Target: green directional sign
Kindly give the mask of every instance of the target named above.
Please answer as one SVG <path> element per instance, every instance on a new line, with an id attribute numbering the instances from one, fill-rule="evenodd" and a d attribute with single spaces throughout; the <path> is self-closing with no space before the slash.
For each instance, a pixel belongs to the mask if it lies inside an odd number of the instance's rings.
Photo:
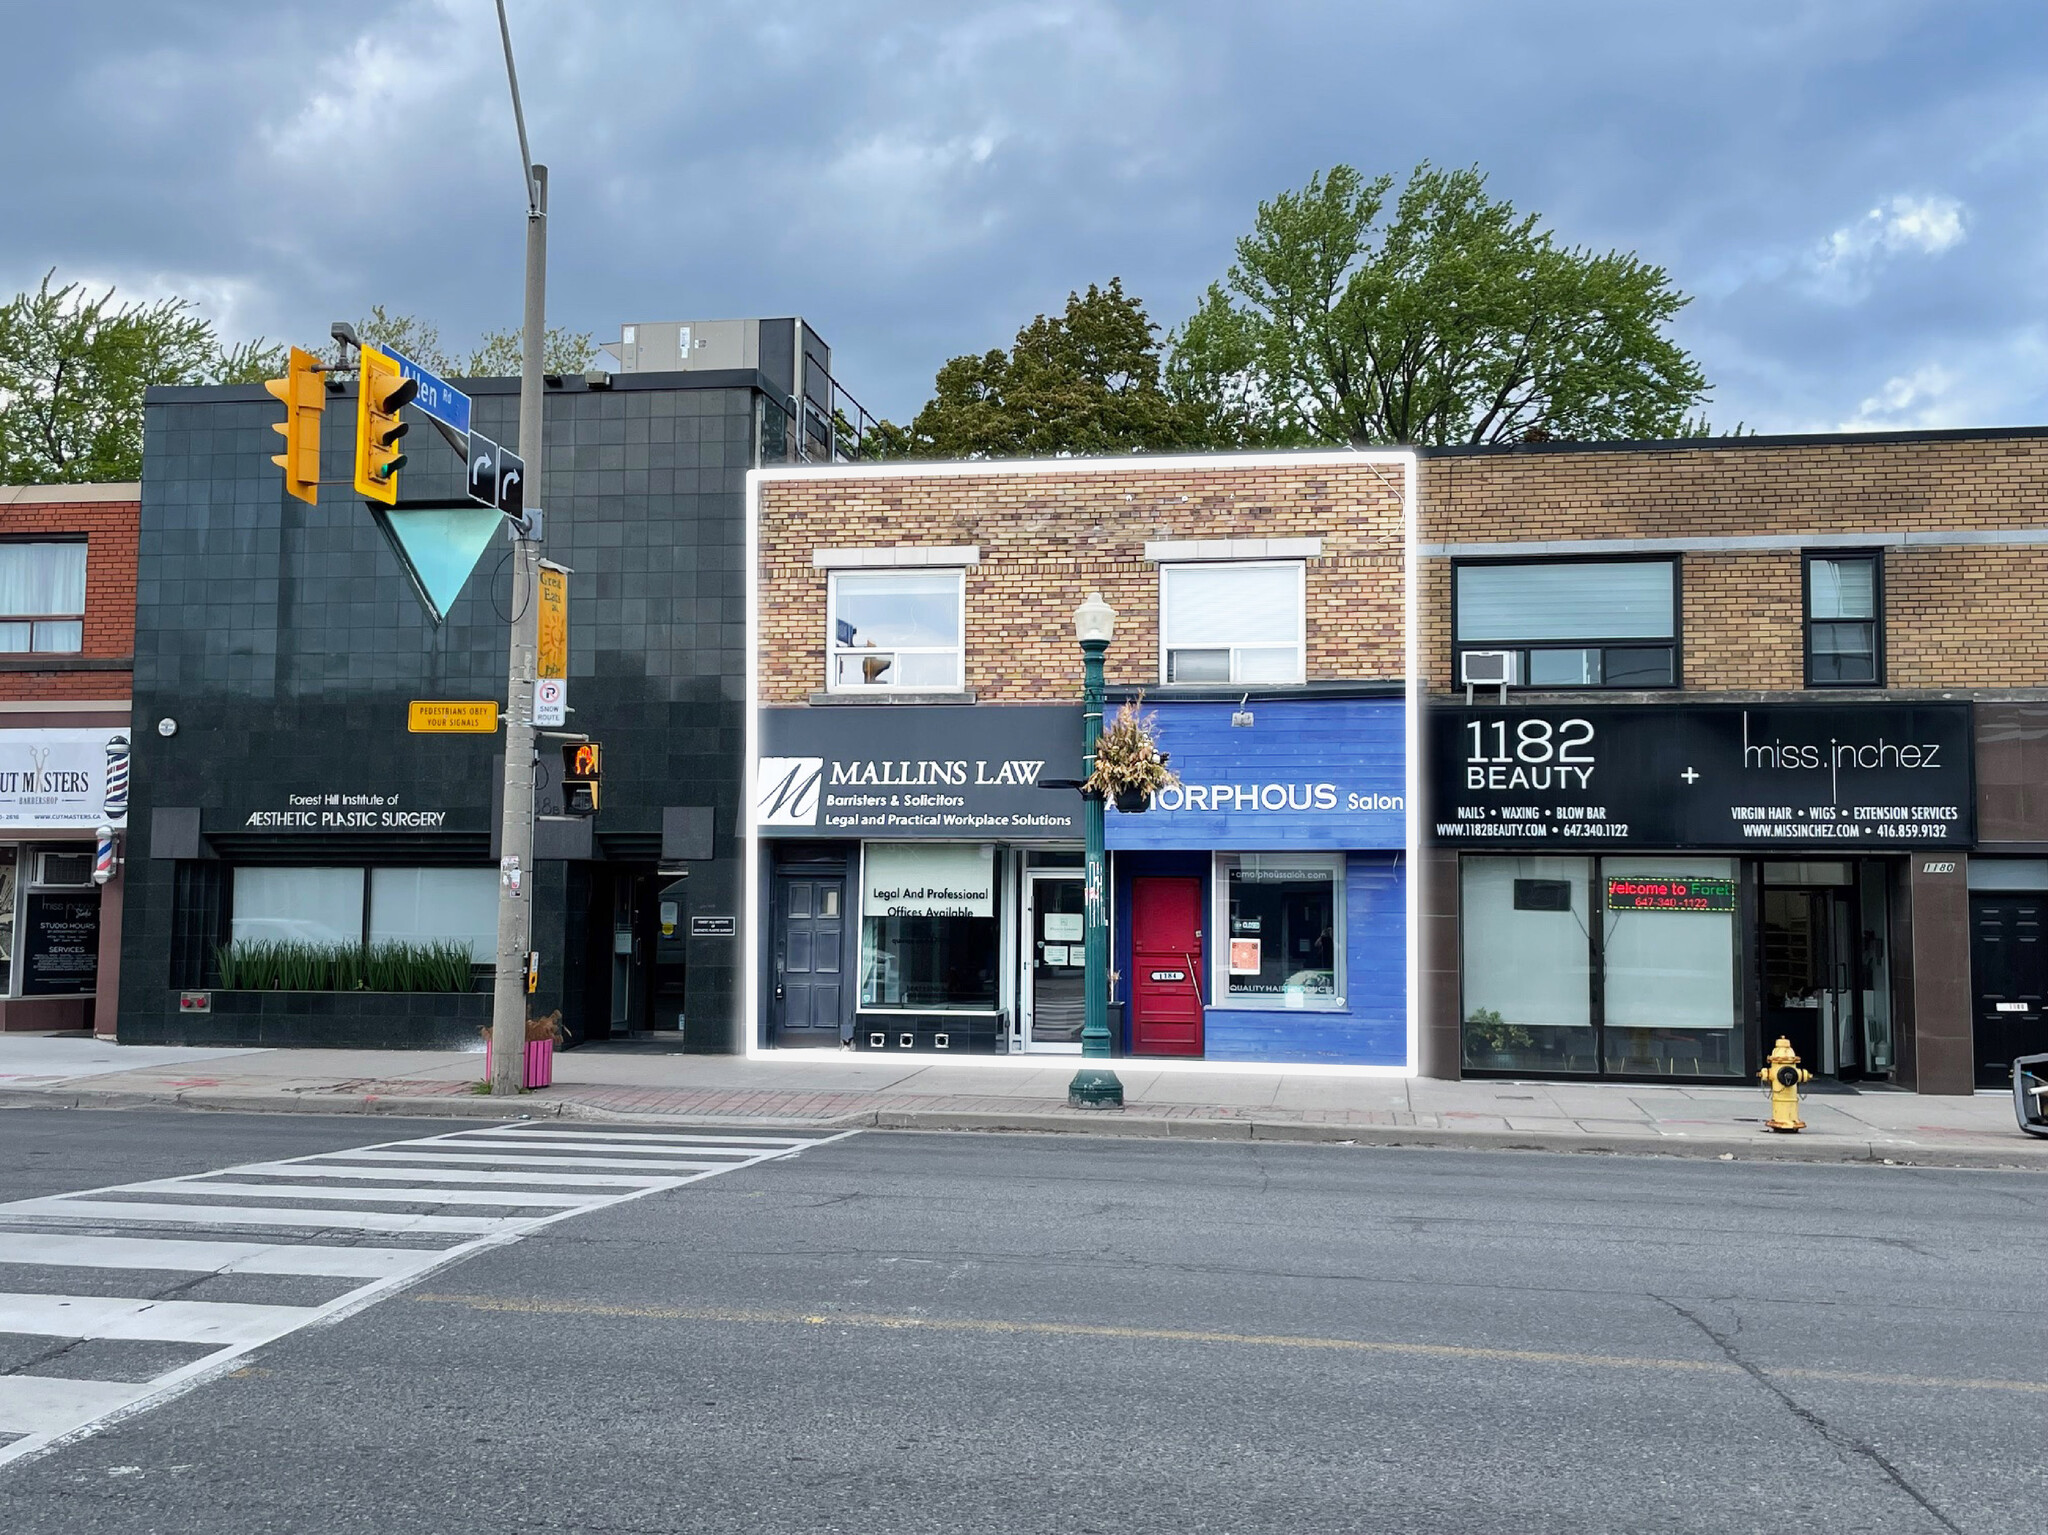
<path id="1" fill-rule="evenodd" d="M 443 623 L 482 554 L 503 524 L 502 515 L 493 507 L 467 504 L 422 508 L 372 508 L 434 623 Z"/>

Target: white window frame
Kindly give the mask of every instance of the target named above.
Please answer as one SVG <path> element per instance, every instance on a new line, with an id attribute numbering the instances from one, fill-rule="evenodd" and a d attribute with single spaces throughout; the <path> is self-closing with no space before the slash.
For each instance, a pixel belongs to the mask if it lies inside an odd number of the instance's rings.
<path id="1" fill-rule="evenodd" d="M 828 574 L 828 597 L 825 630 L 826 692 L 854 696 L 895 692 L 960 692 L 966 689 L 965 635 L 966 627 L 964 568 L 892 567 L 833 569 Z M 895 647 L 885 652 L 866 652 L 853 648 L 842 648 L 837 641 L 839 594 L 841 579 L 868 576 L 902 576 L 906 575 L 948 575 L 954 579 L 960 630 L 957 643 L 952 646 Z M 956 682 L 949 689 L 891 681 L 846 686 L 839 682 L 838 657 L 876 653 L 897 655 L 954 655 L 958 662 Z"/>
<path id="2" fill-rule="evenodd" d="M 65 612 L 0 612 L 0 625 L 10 629 L 18 625 L 28 630 L 28 644 L 18 646 L 11 643 L 0 643 L 0 654 L 80 654 L 83 650 L 83 626 L 91 572 L 89 540 L 82 538 L 30 537 L 5 541 L 10 547 L 37 547 L 76 546 L 85 552 L 85 570 L 77 610 Z M 45 631 L 60 626 L 73 626 L 79 630 L 79 642 L 75 644 L 48 644 Z"/>
<path id="3" fill-rule="evenodd" d="M 1158 678 L 1161 686 L 1188 687 L 1282 686 L 1302 684 L 1306 679 L 1306 561 L 1284 559 L 1280 560 L 1190 561 L 1162 563 L 1159 568 L 1158 631 Z M 1269 645 L 1240 646 L 1233 644 L 1178 647 L 1185 649 L 1227 649 L 1230 657 L 1230 680 L 1210 683 L 1170 683 L 1167 592 L 1170 573 L 1176 570 L 1257 569 L 1266 568 L 1292 568 L 1296 577 L 1297 623 L 1294 642 L 1297 658 L 1297 671 L 1290 683 L 1264 682 L 1244 685 L 1237 676 L 1240 649 L 1270 649 Z"/>
<path id="4" fill-rule="evenodd" d="M 1341 852 L 1246 851 L 1212 853 L 1211 872 L 1212 915 L 1209 931 L 1215 935 L 1209 955 L 1209 1007 L 1230 1010 L 1348 1013 L 1348 923 L 1347 900 L 1348 854 Z M 1282 860 L 1303 867 L 1327 868 L 1333 871 L 1332 972 L 1333 996 L 1308 998 L 1298 1005 L 1289 1005 L 1284 994 L 1237 996 L 1229 991 L 1229 872 L 1247 856 Z"/>

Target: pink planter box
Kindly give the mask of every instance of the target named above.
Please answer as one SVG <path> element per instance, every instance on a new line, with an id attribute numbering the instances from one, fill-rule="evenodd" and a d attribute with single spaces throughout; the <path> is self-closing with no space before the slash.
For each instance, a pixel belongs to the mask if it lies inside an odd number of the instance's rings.
<path id="1" fill-rule="evenodd" d="M 525 1049 L 523 1086 L 528 1090 L 551 1086 L 554 1044 L 551 1040 L 527 1041 Z M 492 1079 L 494 1046 L 487 1039 L 485 1081 Z"/>

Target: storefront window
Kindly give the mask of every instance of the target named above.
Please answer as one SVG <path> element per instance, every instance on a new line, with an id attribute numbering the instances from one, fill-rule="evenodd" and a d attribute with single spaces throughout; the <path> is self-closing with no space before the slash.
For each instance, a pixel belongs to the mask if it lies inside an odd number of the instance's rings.
<path id="1" fill-rule="evenodd" d="M 1688 858 L 1653 855 L 1601 859 L 1604 896 L 1604 1008 L 1606 1069 L 1612 1073 L 1701 1076 L 1740 1075 L 1743 1071 L 1738 1009 L 1737 861 L 1727 858 Z"/>
<path id="2" fill-rule="evenodd" d="M 234 871 L 232 941 L 289 941 L 320 944 L 355 944 L 362 940 L 364 870 L 357 868 L 240 867 Z"/>
<path id="3" fill-rule="evenodd" d="M 1313 855 L 1244 854 L 1219 857 L 1218 895 L 1223 907 L 1220 923 L 1227 944 L 1218 1006 L 1238 1007 L 1333 1008 L 1344 1005 L 1342 858 Z"/>
<path id="4" fill-rule="evenodd" d="M 493 964 L 496 951 L 498 911 L 498 878 L 489 868 L 381 868 L 370 871 L 370 942 L 426 943 L 452 939 L 468 945 L 474 963 Z"/>
<path id="5" fill-rule="evenodd" d="M 861 1003 L 862 1007 L 915 1010 L 993 1011 L 997 1008 L 1000 937 L 996 913 L 994 848 L 991 844 L 926 843 L 867 843 L 862 850 L 862 910 Z"/>
<path id="6" fill-rule="evenodd" d="M 17 851 L 14 846 L 0 847 L 0 996 L 12 995 L 15 930 Z"/>
<path id="7" fill-rule="evenodd" d="M 1591 861 L 1580 857 L 1472 857 L 1462 861 L 1461 902 L 1463 937 L 1463 1052 L 1466 1065 L 1483 1069 L 1594 1073 L 1599 1066 L 1591 1008 Z"/>

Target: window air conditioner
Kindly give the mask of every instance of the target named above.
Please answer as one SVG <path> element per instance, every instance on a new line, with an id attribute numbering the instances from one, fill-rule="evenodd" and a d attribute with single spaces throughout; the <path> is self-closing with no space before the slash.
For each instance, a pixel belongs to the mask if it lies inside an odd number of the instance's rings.
<path id="1" fill-rule="evenodd" d="M 1516 652 L 1504 650 L 1494 651 L 1468 650 L 1460 654 L 1460 682 L 1466 686 L 1506 686 L 1515 682 Z"/>
<path id="2" fill-rule="evenodd" d="M 42 852 L 37 855 L 36 885 L 43 887 L 68 888 L 73 887 L 92 888 L 93 853 Z"/>

